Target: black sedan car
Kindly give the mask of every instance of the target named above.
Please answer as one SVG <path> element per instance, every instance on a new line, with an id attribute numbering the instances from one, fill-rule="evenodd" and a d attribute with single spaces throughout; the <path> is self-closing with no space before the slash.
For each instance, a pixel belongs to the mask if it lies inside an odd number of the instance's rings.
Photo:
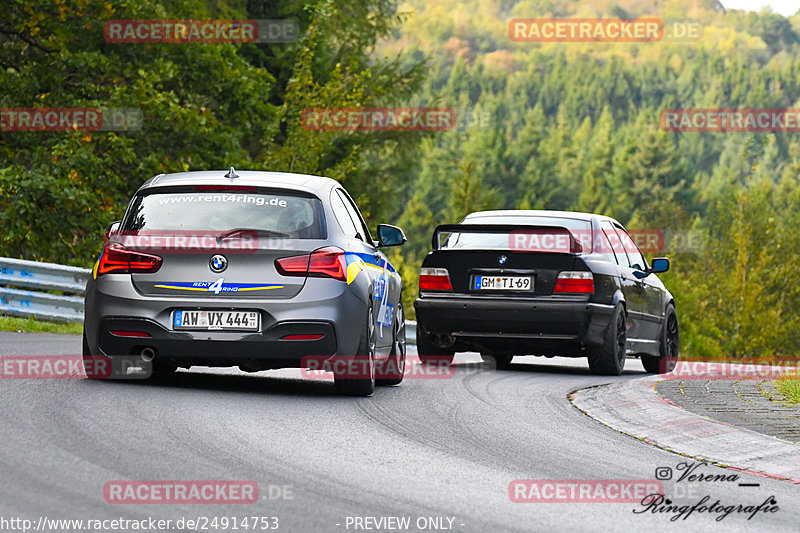
<path id="1" fill-rule="evenodd" d="M 672 371 L 679 355 L 679 331 L 674 299 L 656 274 L 669 270 L 669 259 L 656 257 L 649 265 L 624 227 L 612 218 L 588 213 L 528 210 L 524 211 L 487 211 L 470 214 L 459 224 L 438 226 L 433 235 L 432 250 L 423 261 L 419 281 L 419 297 L 415 302 L 417 318 L 417 345 L 421 360 L 452 360 L 455 352 L 476 351 L 495 360 L 499 367 L 507 366 L 515 355 L 531 355 L 587 357 L 592 373 L 614 375 L 621 374 L 627 356 L 638 356 L 649 373 Z"/>

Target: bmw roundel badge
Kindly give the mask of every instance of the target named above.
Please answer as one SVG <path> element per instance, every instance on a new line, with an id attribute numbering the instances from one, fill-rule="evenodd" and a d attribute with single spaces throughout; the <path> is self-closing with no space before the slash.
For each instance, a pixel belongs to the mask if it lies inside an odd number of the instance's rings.
<path id="1" fill-rule="evenodd" d="M 212 256 L 209 262 L 210 269 L 215 273 L 219 273 L 223 271 L 227 268 L 228 262 L 226 258 L 222 255 L 217 254 L 217 255 Z"/>
<path id="2" fill-rule="evenodd" d="M 507 260 L 507 256 L 505 255 L 500 255 L 498 259 L 499 264 L 503 265 L 505 264 Z"/>

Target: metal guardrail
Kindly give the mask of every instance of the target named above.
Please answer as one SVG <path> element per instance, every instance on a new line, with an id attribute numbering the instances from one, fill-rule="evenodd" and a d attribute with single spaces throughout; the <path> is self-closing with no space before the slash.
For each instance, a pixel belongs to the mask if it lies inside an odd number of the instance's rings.
<path id="1" fill-rule="evenodd" d="M 407 345 L 412 346 L 416 346 L 416 333 L 417 323 L 414 321 L 410 321 L 406 320 L 406 341 Z"/>
<path id="2" fill-rule="evenodd" d="M 63 322 L 81 322 L 83 318 L 83 296 L 85 287 L 91 273 L 90 269 L 47 263 L 7 258 L 0 258 L 0 315 L 30 317 Z M 51 294 L 43 291 L 59 291 L 64 295 Z"/>

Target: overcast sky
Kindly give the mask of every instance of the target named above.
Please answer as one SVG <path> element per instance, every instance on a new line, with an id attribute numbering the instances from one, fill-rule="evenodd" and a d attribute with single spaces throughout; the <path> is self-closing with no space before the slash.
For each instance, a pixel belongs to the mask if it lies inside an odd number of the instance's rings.
<path id="1" fill-rule="evenodd" d="M 731 9 L 739 9 L 759 11 L 765 6 L 769 6 L 773 12 L 779 13 L 785 16 L 794 15 L 800 8 L 800 0 L 720 0 L 724 7 Z"/>

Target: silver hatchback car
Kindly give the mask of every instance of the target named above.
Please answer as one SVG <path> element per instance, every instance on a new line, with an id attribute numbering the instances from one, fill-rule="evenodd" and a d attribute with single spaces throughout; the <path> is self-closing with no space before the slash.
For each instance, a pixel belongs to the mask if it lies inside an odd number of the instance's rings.
<path id="1" fill-rule="evenodd" d="M 345 394 L 370 395 L 377 385 L 400 384 L 405 364 L 405 322 L 401 300 L 402 280 L 381 249 L 405 243 L 405 234 L 395 226 L 379 224 L 375 241 L 351 197 L 339 183 L 329 178 L 276 172 L 237 171 L 231 170 L 161 174 L 146 181 L 134 195 L 121 221 L 113 222 L 86 289 L 83 352 L 85 360 L 134 358 L 159 377 L 189 366 L 236 366 L 248 372 L 279 368 L 323 368 L 333 371 L 337 390 Z"/>

